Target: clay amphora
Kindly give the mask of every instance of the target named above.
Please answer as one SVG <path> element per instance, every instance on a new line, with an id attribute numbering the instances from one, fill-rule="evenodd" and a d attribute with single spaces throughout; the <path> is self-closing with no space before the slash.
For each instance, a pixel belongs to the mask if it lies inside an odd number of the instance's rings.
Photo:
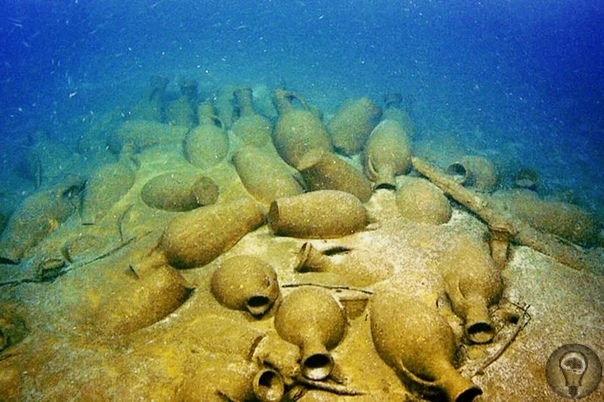
<path id="1" fill-rule="evenodd" d="M 325 190 L 337 190 L 350 193 L 354 195 L 364 203 L 370 199 L 372 194 L 372 186 L 370 181 L 358 170 L 353 166 L 331 152 L 316 149 L 308 152 L 300 161 L 298 168 L 307 186 L 310 191 Z"/>
<path id="2" fill-rule="evenodd" d="M 473 155 L 466 155 L 459 160 L 450 164 L 445 171 L 450 175 L 459 183 L 465 186 L 481 191 L 487 191 L 493 188 L 497 181 L 497 172 L 495 167 L 491 161 L 484 157 Z"/>
<path id="3" fill-rule="evenodd" d="M 143 187 L 141 191 L 141 197 L 148 206 L 159 209 L 170 211 L 185 212 L 202 206 L 214 204 L 217 200 L 219 195 L 219 190 L 213 180 L 194 171 L 184 170 L 179 171 L 167 172 L 154 177 L 147 182 Z"/>
<path id="4" fill-rule="evenodd" d="M 438 394 L 446 396 L 446 400 L 452 402 L 464 402 L 471 401 L 482 393 L 481 389 L 460 375 L 453 365 L 456 358 L 457 348 L 452 330 L 436 309 L 393 289 L 384 287 L 376 290 L 369 304 L 370 323 L 373 342 L 379 355 L 397 374 L 409 389 L 424 396 Z"/>
<path id="5" fill-rule="evenodd" d="M 532 169 L 528 168 L 521 168 L 514 177 L 513 182 L 514 187 L 519 188 L 535 191 L 537 190 L 537 187 L 540 181 L 540 176 L 538 172 Z"/>
<path id="6" fill-rule="evenodd" d="M 303 287 L 293 291 L 284 298 L 276 313 L 274 323 L 277 332 L 283 339 L 300 347 L 301 353 L 300 365 L 302 376 L 312 380 L 323 380 L 331 374 L 334 366 L 334 361 L 329 351 L 337 346 L 344 337 L 347 323 L 345 314 L 341 306 L 327 289 L 311 287 Z"/>
<path id="7" fill-rule="evenodd" d="M 178 390 L 177 401 L 196 401 L 213 402 L 236 401 L 279 402 L 284 400 L 285 386 L 283 378 L 279 373 L 271 368 L 260 366 L 256 363 L 239 356 L 228 353 L 210 353 L 196 361 L 186 363 L 189 370 L 188 376 Z"/>
<path id="8" fill-rule="evenodd" d="M 337 152 L 350 156 L 359 153 L 362 149 L 371 132 L 378 123 L 381 116 L 381 112 L 380 108 L 367 98 L 362 97 L 356 100 L 350 100 L 344 103 L 329 122 L 327 127 L 331 137 L 332 144 Z"/>
<path id="9" fill-rule="evenodd" d="M 383 120 L 375 127 L 370 136 L 363 152 L 363 158 L 366 176 L 374 182 L 376 188 L 396 189 L 395 176 L 405 174 L 409 172 L 411 168 L 411 144 L 407 134 L 399 123 L 393 120 Z"/>
<path id="10" fill-rule="evenodd" d="M 545 200 L 539 197 L 537 193 L 523 189 L 514 189 L 512 190 L 498 191 L 493 194 L 492 200 L 499 208 L 510 213 L 515 217 L 527 223 L 536 229 L 555 235 L 574 243 L 587 247 L 604 246 L 604 238 L 601 233 L 600 225 L 594 216 L 579 206 L 566 202 Z"/>
<path id="11" fill-rule="evenodd" d="M 46 130 L 37 130 L 27 135 L 29 143 L 19 170 L 28 178 L 32 180 L 36 190 L 61 180 L 65 177 L 65 172 L 74 171 L 78 171 L 82 165 L 78 163 L 78 154 L 74 154 L 72 150 L 64 144 L 53 140 L 50 135 Z"/>
<path id="12" fill-rule="evenodd" d="M 169 223 L 160 240 L 160 246 L 172 266 L 183 269 L 200 267 L 209 263 L 236 244 L 243 236 L 261 226 L 264 221 L 263 213 L 255 201 L 249 198 L 242 198 L 231 202 L 214 204 L 183 213 Z"/>
<path id="13" fill-rule="evenodd" d="M 235 91 L 234 95 L 239 108 L 239 118 L 233 123 L 232 130 L 235 136 L 241 139 L 245 145 L 253 145 L 259 147 L 263 147 L 272 143 L 271 135 L 272 133 L 272 125 L 269 119 L 256 113 L 253 106 L 252 99 L 252 90 L 249 88 L 242 88 Z"/>
<path id="14" fill-rule="evenodd" d="M 76 206 L 80 201 L 79 197 L 85 182 L 82 177 L 75 175 L 68 175 L 62 182 L 54 186 L 35 193 L 24 199 L 18 209 L 12 213 L 0 238 L 0 262 L 17 265 L 27 253 L 41 242 L 45 237 L 58 228 L 60 224 L 66 221 L 76 210 Z"/>
<path id="15" fill-rule="evenodd" d="M 94 171 L 89 179 L 87 180 L 82 199 L 81 220 L 83 225 L 92 225 L 99 222 L 107 213 L 130 189 L 133 185 L 135 180 L 137 165 L 133 158 L 134 147 L 129 143 L 122 150 L 117 162 L 104 165 Z"/>
<path id="16" fill-rule="evenodd" d="M 268 338 L 264 332 L 253 327 L 242 317 L 230 317 L 224 314 L 203 314 L 197 318 L 199 325 L 190 340 L 200 353 L 191 353 L 186 363 L 186 368 L 177 399 L 181 401 L 224 401 L 226 397 L 233 401 L 280 401 L 284 391 L 283 379 L 280 366 L 264 366 L 265 358 L 269 353 L 272 357 L 274 342 L 267 343 Z M 294 356 L 295 351 L 288 350 L 288 354 Z M 283 347 L 276 350 L 281 356 Z M 270 353 L 262 348 L 271 347 Z M 279 337 L 271 335 L 271 340 Z M 287 343 L 281 340 L 281 344 Z"/>
<path id="17" fill-rule="evenodd" d="M 412 221 L 420 223 L 426 223 L 438 225 L 448 223 L 452 215 L 452 208 L 450 202 L 441 190 L 426 179 L 406 176 L 400 179 L 401 184 L 396 193 L 396 204 L 403 217 Z"/>
<path id="18" fill-rule="evenodd" d="M 321 190 L 294 196 L 277 199 L 271 205 L 268 216 L 268 222 L 273 232 L 277 235 L 304 238 L 334 238 L 349 235 L 364 228 L 368 223 L 368 215 L 360 200 L 352 194 L 334 190 Z"/>
<path id="19" fill-rule="evenodd" d="M 161 122 L 165 122 L 165 107 L 164 100 L 165 90 L 168 84 L 169 80 L 164 77 L 153 75 L 150 80 L 149 85 L 141 99 L 137 103 L 130 111 L 128 115 L 128 119 L 137 119 Z"/>
<path id="20" fill-rule="evenodd" d="M 255 112 L 253 104 L 252 89 L 248 87 L 236 89 L 233 93 L 238 109 L 238 113 L 239 117 L 256 114 Z"/>
<path id="21" fill-rule="evenodd" d="M 134 261 L 117 276 L 115 274 L 104 283 L 106 289 L 111 289 L 100 295 L 100 300 L 96 302 L 94 313 L 87 319 L 91 320 L 91 325 L 107 335 L 125 334 L 133 332 L 158 322 L 173 312 L 184 303 L 192 294 L 194 287 L 184 279 L 178 271 L 167 264 L 163 255 L 153 250 L 149 255 L 138 261 Z"/>
<path id="22" fill-rule="evenodd" d="M 134 145 L 134 149 L 140 152 L 152 147 L 160 145 L 166 148 L 170 147 L 174 148 L 182 146 L 182 142 L 190 128 L 182 126 L 173 126 L 155 121 L 142 120 L 138 120 L 129 120 L 125 121 L 114 131 L 110 133 L 107 140 L 110 151 L 116 154 L 120 154 L 123 147 L 130 144 Z"/>
<path id="23" fill-rule="evenodd" d="M 412 101 L 411 97 L 407 97 L 405 100 L 405 104 L 403 104 L 403 96 L 399 93 L 389 93 L 384 95 L 383 99 L 384 103 L 384 107 L 382 115 L 382 120 L 388 120 L 388 119 L 397 121 L 403 128 L 403 129 L 407 134 L 410 140 L 413 139 L 416 130 L 415 125 L 411 117 Z"/>
<path id="24" fill-rule="evenodd" d="M 200 107 L 201 113 L 199 120 L 200 124 L 196 127 L 190 130 L 186 136 L 184 143 L 184 150 L 185 158 L 193 165 L 203 170 L 208 170 L 222 162 L 225 158 L 229 150 L 229 142 L 227 133 L 223 124 L 213 113 L 213 109 L 210 104 L 210 107 Z"/>
<path id="25" fill-rule="evenodd" d="M 264 316 L 276 303 L 280 298 L 280 290 L 276 272 L 271 265 L 257 257 L 248 255 L 242 255 L 229 258 L 221 263 L 212 276 L 211 285 L 211 291 L 217 301 L 229 309 L 246 311 L 256 318 Z"/>
<path id="26" fill-rule="evenodd" d="M 254 146 L 244 146 L 237 151 L 233 157 L 233 163 L 242 182 L 246 189 L 254 198 L 268 206 L 276 199 L 301 194 L 304 192 L 301 179 L 297 179 L 293 173 L 294 170 L 288 165 L 275 153 L 270 153 L 264 150 Z"/>
<path id="27" fill-rule="evenodd" d="M 273 132 L 273 141 L 276 148 L 281 156 L 287 163 L 297 169 L 301 160 L 309 151 L 315 149 L 323 150 L 327 152 L 331 151 L 331 146 L 328 133 L 325 127 L 319 118 L 309 110 L 304 101 L 295 94 L 280 89 L 274 90 L 274 96 L 273 100 L 279 116 Z M 292 103 L 293 99 L 297 99 L 302 103 L 303 109 L 296 109 Z"/>
<path id="28" fill-rule="evenodd" d="M 197 317 L 199 325 L 189 341 L 195 344 L 196 349 L 201 349 L 204 353 L 192 353 L 186 364 L 187 370 L 178 400 L 198 400 L 205 401 L 212 400 L 223 401 L 225 396 L 216 395 L 216 391 L 225 393 L 234 401 L 266 401 L 275 402 L 283 400 L 284 386 L 284 378 L 288 378 L 288 385 L 299 372 L 297 361 L 299 351 L 297 347 L 279 337 L 275 331 L 265 332 L 252 325 L 243 317 L 233 317 L 218 311 L 218 314 L 202 314 Z M 212 394 L 219 399 L 210 399 Z"/>
<path id="29" fill-rule="evenodd" d="M 333 273 L 346 280 L 346 284 L 361 287 L 368 286 L 388 278 L 393 275 L 394 269 L 391 263 L 383 259 L 377 254 L 366 250 L 352 249 L 338 246 L 329 248 L 320 251 L 307 241 L 302 246 L 298 253 L 298 258 L 296 266 L 294 268 L 296 272 L 304 273 L 307 272 L 326 272 Z"/>
<path id="30" fill-rule="evenodd" d="M 168 124 L 173 125 L 178 125 L 192 128 L 198 124 L 197 109 L 198 83 L 193 79 L 187 79 L 179 83 L 181 94 L 179 98 L 169 103 L 166 109 L 166 115 Z"/>
<path id="31" fill-rule="evenodd" d="M 282 401 L 285 391 L 285 386 L 284 381 L 280 373 L 270 368 L 264 367 L 257 371 L 252 381 L 252 387 L 254 395 L 260 402 L 278 402 Z"/>
<path id="32" fill-rule="evenodd" d="M 489 307 L 499 302 L 503 291 L 503 282 L 500 271 L 492 258 L 486 245 L 480 245 L 465 236 L 457 236 L 438 259 L 439 270 L 444 281 L 445 291 L 450 300 L 453 312 L 463 320 L 465 335 L 471 342 L 480 344 L 490 342 L 495 334 L 495 329 L 489 314 Z"/>
<path id="33" fill-rule="evenodd" d="M 213 100 L 216 107 L 216 114 L 217 118 L 221 121 L 225 129 L 230 129 L 233 123 L 235 115 L 234 96 L 235 87 L 231 85 L 226 85 L 218 89 L 218 90 L 213 97 Z"/>
<path id="34" fill-rule="evenodd" d="M 220 126 L 224 126 L 223 122 L 218 116 L 217 118 L 217 113 L 216 109 L 210 101 L 204 101 L 198 105 L 197 109 L 197 113 L 200 125 L 205 124 L 211 124 Z"/>
<path id="35" fill-rule="evenodd" d="M 515 232 L 511 222 L 505 221 L 507 222 L 491 222 L 488 226 L 489 232 L 487 240 L 488 240 L 491 256 L 498 269 L 503 269 L 506 267 L 510 248 Z"/>

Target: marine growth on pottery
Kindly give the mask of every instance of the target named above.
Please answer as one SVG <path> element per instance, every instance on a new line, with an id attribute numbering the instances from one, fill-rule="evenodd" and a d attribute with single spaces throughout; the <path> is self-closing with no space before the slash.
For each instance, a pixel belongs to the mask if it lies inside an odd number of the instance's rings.
<path id="1" fill-rule="evenodd" d="M 327 378 L 331 373 L 334 367 L 334 361 L 329 351 L 337 346 L 343 339 L 346 331 L 347 323 L 345 314 L 341 306 L 327 289 L 311 287 L 302 287 L 294 290 L 284 298 L 275 315 L 275 328 L 282 338 L 300 347 L 300 357 L 301 374 L 305 377 L 312 380 L 322 380 Z"/>
<path id="2" fill-rule="evenodd" d="M 246 255 L 232 257 L 221 262 L 211 278 L 211 291 L 215 298 L 224 306 L 231 309 L 246 311 L 255 317 L 263 317 L 275 304 L 279 300 L 281 295 L 277 275 L 273 267 L 258 257 Z"/>
<path id="3" fill-rule="evenodd" d="M 368 215 L 366 210 L 359 199 L 350 193 L 333 190 L 321 190 L 294 196 L 277 199 L 271 205 L 268 216 L 268 222 L 271 229 L 276 235 L 304 238 L 334 238 L 349 235 L 363 229 L 368 223 Z"/>
<path id="4" fill-rule="evenodd" d="M 470 381 L 461 376 L 456 370 L 454 364 L 457 358 L 458 350 L 452 330 L 436 309 L 423 303 L 396 290 L 383 287 L 375 291 L 370 303 L 369 308 L 371 332 L 374 345 L 379 355 L 397 374 L 410 389 L 421 395 L 444 396 L 448 402 L 467 402 L 482 394 L 482 390 Z"/>

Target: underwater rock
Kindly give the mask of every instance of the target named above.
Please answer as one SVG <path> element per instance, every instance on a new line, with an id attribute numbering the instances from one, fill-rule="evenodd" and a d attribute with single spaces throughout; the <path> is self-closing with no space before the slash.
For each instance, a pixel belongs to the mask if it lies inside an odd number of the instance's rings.
<path id="1" fill-rule="evenodd" d="M 273 100 L 279 116 L 273 132 L 273 141 L 276 148 L 281 156 L 287 163 L 297 169 L 303 157 L 313 149 L 317 149 L 327 152 L 331 152 L 331 146 L 328 132 L 326 128 L 318 117 L 310 111 L 304 100 L 295 94 L 282 90 L 278 89 L 274 91 L 274 96 Z M 303 109 L 299 109 L 295 108 L 292 101 L 296 99 L 302 104 Z"/>
<path id="2" fill-rule="evenodd" d="M 501 209 L 510 213 L 517 218 L 525 222 L 534 228 L 544 232 L 553 234 L 573 243 L 588 247 L 592 247 L 604 245 L 604 240 L 601 234 L 601 226 L 592 215 L 579 206 L 565 202 L 543 200 L 533 191 L 518 189 L 513 190 L 501 190 L 494 193 L 492 197 L 493 202 Z"/>
<path id="3" fill-rule="evenodd" d="M 367 98 L 363 97 L 355 100 L 349 100 L 343 104 L 330 121 L 327 126 L 334 149 L 338 152 L 350 156 L 359 153 L 362 149 L 371 132 L 380 121 L 381 113 L 380 108 Z"/>
<path id="4" fill-rule="evenodd" d="M 481 389 L 470 381 L 464 378 L 456 371 L 454 364 L 458 350 L 453 332 L 446 321 L 440 315 L 437 309 L 393 289 L 384 288 L 375 291 L 369 305 L 370 322 L 372 339 L 379 356 L 394 370 L 404 384 L 412 391 L 423 396 L 445 396 L 448 402 L 469 402 L 482 393 Z"/>
<path id="5" fill-rule="evenodd" d="M 260 318 L 269 312 L 272 307 L 277 304 L 281 296 L 277 275 L 273 267 L 258 257 L 243 255 L 229 258 L 221 263 L 212 276 L 211 285 L 211 292 L 220 304 L 230 309 L 246 311 L 256 318 Z"/>
<path id="6" fill-rule="evenodd" d="M 24 200 L 19 207 L 11 216 L 5 229 L 0 236 L 0 260 L 17 265 L 25 255 L 48 235 L 55 230 L 76 211 L 76 206 L 79 201 L 79 194 L 84 186 L 85 180 L 79 176 L 69 175 L 59 184 L 31 195 Z"/>
<path id="7" fill-rule="evenodd" d="M 177 99 L 168 103 L 166 110 L 166 119 L 168 124 L 173 125 L 178 125 L 191 128 L 198 124 L 197 109 L 198 85 L 197 81 L 193 79 L 187 79 L 180 82 L 179 85 L 181 96 Z"/>
<path id="8" fill-rule="evenodd" d="M 308 152 L 300 161 L 298 168 L 307 186 L 310 191 L 327 190 L 335 190 L 347 192 L 354 195 L 364 203 L 370 199 L 372 194 L 372 185 L 365 175 L 349 163 L 332 153 L 317 149 Z"/>
<path id="9" fill-rule="evenodd" d="M 471 240 L 467 236 L 461 235 L 456 237 L 438 259 L 438 269 L 443 279 L 446 293 L 451 302 L 452 311 L 462 319 L 466 337 L 473 343 L 481 344 L 490 342 L 495 335 L 495 328 L 489 314 L 489 307 L 496 304 L 500 301 L 503 291 L 503 280 L 500 272 L 486 247 L 480 245 Z"/>
<path id="10" fill-rule="evenodd" d="M 401 184 L 396 193 L 396 202 L 398 209 L 405 218 L 415 222 L 439 225 L 449 222 L 452 215 L 452 208 L 450 202 L 441 190 L 426 179 L 414 177 L 405 177 L 401 179 Z"/>
<path id="11" fill-rule="evenodd" d="M 289 166 L 277 155 L 271 154 L 255 146 L 244 146 L 237 151 L 233 157 L 233 163 L 242 182 L 246 189 L 254 198 L 268 206 L 276 199 L 301 194 L 305 191 L 301 183 L 292 173 L 294 170 Z"/>
<path id="12" fill-rule="evenodd" d="M 496 169 L 492 162 L 485 157 L 473 155 L 466 155 L 459 160 L 450 164 L 445 171 L 450 175 L 459 183 L 466 187 L 470 187 L 479 191 L 488 191 L 492 189 L 496 183 L 498 178 Z"/>
<path id="13" fill-rule="evenodd" d="M 343 247 L 333 247 L 322 250 L 318 250 L 310 243 L 306 242 L 302 246 L 298 253 L 298 259 L 294 270 L 299 273 L 314 272 L 326 272 L 333 273 L 344 279 L 348 285 L 360 287 L 369 286 L 386 279 L 392 276 L 394 272 L 394 266 L 388 261 L 384 259 L 378 254 L 367 250 L 351 249 Z"/>
<path id="14" fill-rule="evenodd" d="M 396 189 L 395 176 L 406 174 L 411 170 L 411 144 L 407 134 L 399 123 L 393 120 L 382 120 L 372 131 L 363 152 L 363 159 L 366 176 L 375 184 L 375 188 L 381 188 Z"/>
<path id="15" fill-rule="evenodd" d="M 324 380 L 330 375 L 334 367 L 334 361 L 329 351 L 337 346 L 345 336 L 347 325 L 346 316 L 340 304 L 328 290 L 320 288 L 308 287 L 303 287 L 294 290 L 284 298 L 276 313 L 274 322 L 275 328 L 280 336 L 285 340 L 300 347 L 301 356 L 300 360 L 301 374 L 305 377 L 312 380 Z"/>
<path id="16" fill-rule="evenodd" d="M 208 102 L 200 106 L 201 109 L 199 119 L 200 124 L 188 132 L 184 141 L 184 150 L 185 158 L 193 165 L 203 170 L 208 170 L 222 162 L 227 156 L 229 149 L 229 141 L 227 133 L 224 126 L 224 122 L 214 115 L 214 109 Z"/>
<path id="17" fill-rule="evenodd" d="M 207 206 L 184 213 L 173 219 L 165 230 L 160 241 L 160 248 L 165 254 L 169 263 L 176 268 L 185 269 L 205 266 L 236 244 L 243 236 L 261 226 L 264 222 L 264 216 L 256 202 L 248 198 L 242 198 L 234 201 Z"/>
<path id="18" fill-rule="evenodd" d="M 104 165 L 94 171 L 89 179 L 87 180 L 83 195 L 81 214 L 82 223 L 86 225 L 91 225 L 99 222 L 107 213 L 130 189 L 134 185 L 137 167 L 133 157 L 133 145 L 126 145 L 122 150 L 117 162 Z"/>
<path id="19" fill-rule="evenodd" d="M 366 227 L 368 223 L 368 214 L 360 200 L 350 193 L 333 190 L 321 190 L 295 196 L 276 199 L 271 205 L 268 216 L 268 222 L 271 229 L 276 235 L 303 238 L 335 238 L 352 234 Z"/>
<path id="20" fill-rule="evenodd" d="M 128 118 L 134 120 L 144 120 L 161 122 L 165 122 L 165 107 L 164 100 L 165 90 L 169 81 L 167 78 L 155 75 L 150 78 L 149 85 L 143 96 L 129 112 L 128 114 Z"/>
<path id="21" fill-rule="evenodd" d="M 269 119 L 255 112 L 252 101 L 252 90 L 249 88 L 241 88 L 234 91 L 234 95 L 239 109 L 239 117 L 233 124 L 231 129 L 235 136 L 241 139 L 245 145 L 251 145 L 259 147 L 263 147 L 272 144 L 271 133 L 272 135 L 272 125 Z"/>
<path id="22" fill-rule="evenodd" d="M 153 208 L 170 211 L 185 212 L 203 206 L 214 204 L 217 200 L 219 195 L 219 191 L 217 186 L 213 180 L 194 171 L 176 171 L 163 173 L 150 179 L 143 187 L 141 191 L 141 197 L 146 204 Z"/>

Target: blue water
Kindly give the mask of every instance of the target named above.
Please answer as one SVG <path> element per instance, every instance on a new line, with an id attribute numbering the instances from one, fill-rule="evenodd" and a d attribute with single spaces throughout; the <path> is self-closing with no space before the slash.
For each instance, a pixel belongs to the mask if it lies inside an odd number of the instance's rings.
<path id="1" fill-rule="evenodd" d="M 604 4 L 597 0 L 502 0 L 482 1 L 460 0 L 407 1 L 385 0 L 362 1 L 274 0 L 131 0 L 127 1 L 57 0 L 0 0 L 0 151 L 3 181 L 2 193 L 31 191 L 31 185 L 14 179 L 19 161 L 28 146 L 28 135 L 39 128 L 47 129 L 52 139 L 71 148 L 87 130 L 92 116 L 132 105 L 142 93 L 151 75 L 161 74 L 171 79 L 169 90 L 176 92 L 178 78 L 197 78 L 202 99 L 224 85 L 286 85 L 331 114 L 345 98 L 367 96 L 379 102 L 384 92 L 399 91 L 413 99 L 413 116 L 418 128 L 418 141 L 436 132 L 451 132 L 468 150 L 489 156 L 500 165 L 523 163 L 540 171 L 549 191 L 571 190 L 582 203 L 604 220 L 604 126 Z"/>

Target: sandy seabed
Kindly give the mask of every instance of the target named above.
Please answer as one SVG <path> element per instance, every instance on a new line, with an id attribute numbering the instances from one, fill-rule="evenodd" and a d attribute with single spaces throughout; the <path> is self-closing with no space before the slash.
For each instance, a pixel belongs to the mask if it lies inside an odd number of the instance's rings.
<path id="1" fill-rule="evenodd" d="M 194 169 L 183 156 L 181 140 L 165 146 L 151 146 L 135 156 L 139 165 L 132 188 L 95 225 L 82 225 L 77 213 L 54 229 L 20 265 L 0 266 L 0 322 L 10 345 L 0 353 L 0 401 L 50 401 L 67 400 L 90 401 L 203 401 L 248 400 L 251 379 L 257 369 L 249 356 L 259 337 L 266 340 L 267 353 L 278 355 L 283 363 L 279 368 L 289 388 L 298 390 L 297 401 L 409 401 L 422 400 L 409 392 L 389 366 L 380 359 L 373 345 L 365 302 L 373 290 L 389 286 L 428 304 L 437 305 L 460 343 L 459 371 L 484 391 L 475 401 L 564 401 L 548 386 L 545 369 L 549 356 L 560 346 L 574 342 L 590 347 L 604 360 L 604 250 L 592 250 L 593 266 L 578 272 L 526 247 L 514 246 L 503 273 L 505 288 L 503 300 L 491 311 L 498 333 L 488 345 L 469 345 L 462 342 L 462 322 L 449 309 L 440 275 L 433 263 L 454 237 L 467 236 L 485 246 L 486 225 L 456 203 L 451 221 L 441 226 L 415 223 L 400 217 L 393 190 L 376 190 L 366 206 L 372 221 L 365 231 L 331 240 L 309 240 L 314 247 L 322 250 L 333 247 L 367 252 L 392 265 L 393 272 L 366 286 L 357 285 L 362 273 L 295 273 L 299 249 L 308 240 L 275 236 L 266 224 L 244 236 L 237 244 L 206 266 L 178 271 L 194 290 L 177 309 L 149 323 L 144 317 L 158 317 L 157 305 L 165 302 L 166 295 L 141 292 L 136 268 L 154 248 L 167 225 L 178 213 L 149 208 L 141 199 L 141 189 L 152 178 L 167 171 Z M 242 311 L 230 310 L 219 304 L 210 291 L 211 276 L 224 260 L 237 255 L 255 255 L 275 268 L 284 297 L 299 286 L 316 286 L 329 289 L 346 308 L 348 323 L 344 339 L 332 352 L 339 382 L 307 383 L 295 388 L 298 348 L 279 339 L 273 324 L 274 312 L 259 321 Z M 205 173 L 221 189 L 217 204 L 249 196 L 229 158 Z M 56 280 L 35 281 L 40 267 L 61 269 Z M 604 389 L 601 384 L 585 401 L 604 401 Z M 497 359 L 490 358 L 506 347 Z"/>
<path id="2" fill-rule="evenodd" d="M 140 187 L 169 161 L 174 168 L 174 159 L 159 156 L 153 148 L 140 155 L 142 163 L 134 186 L 99 225 L 83 227 L 74 218 L 62 225 L 38 246 L 32 260 L 59 258 L 62 245 L 71 239 L 106 239 L 83 244 L 68 271 L 52 282 L 3 285 L 0 297 L 3 317 L 23 339 L 0 354 L 0 399 L 9 401 L 104 400 L 136 401 L 222 400 L 250 381 L 245 353 L 248 339 L 258 333 L 276 337 L 272 317 L 256 321 L 244 312 L 225 309 L 212 297 L 209 284 L 212 273 L 223 260 L 233 255 L 251 254 L 262 258 L 276 269 L 285 296 L 295 284 L 312 283 L 330 287 L 336 296 L 346 299 L 346 294 L 365 294 L 336 275 L 325 273 L 294 273 L 297 252 L 306 240 L 274 236 L 266 225 L 245 236 L 235 246 L 209 265 L 180 272 L 196 289 L 183 305 L 160 321 L 131 333 L 113 333 L 115 314 L 130 314 L 128 296 L 128 265 L 154 247 L 160 234 L 175 213 L 153 210 L 140 201 Z M 564 401 L 547 384 L 545 369 L 549 354 L 562 345 L 575 342 L 592 348 L 603 361 L 604 341 L 604 259 L 600 250 L 599 264 L 581 272 L 562 265 L 529 248 L 514 246 L 504 272 L 505 290 L 503 301 L 492 312 L 495 317 L 527 307 L 530 319 L 502 355 L 471 379 L 484 391 L 475 401 Z M 480 240 L 487 229 L 478 219 L 456 205 L 451 222 L 440 226 L 413 223 L 398 216 L 393 191 L 377 190 L 366 206 L 375 222 L 364 232 L 332 240 L 310 240 L 318 249 L 339 246 L 372 251 L 393 265 L 395 273 L 386 281 L 426 302 L 439 304 L 456 334 L 461 334 L 461 322 L 446 310 L 441 282 L 429 263 L 446 239 L 461 234 Z M 372 344 L 367 313 L 362 303 L 348 304 L 348 327 L 344 340 L 332 352 L 342 380 L 341 389 L 361 393 L 350 397 L 308 386 L 299 401 L 420 401 L 406 390 L 393 371 L 379 358 Z M 482 346 L 461 346 L 464 358 L 460 369 L 466 376 L 506 343 L 514 327 L 500 319 L 494 343 Z M 221 189 L 220 202 L 246 194 L 229 162 L 217 167 L 212 175 Z M 604 401 L 604 388 L 601 384 L 585 401 Z M 119 216 L 123 225 L 118 236 L 114 221 Z M 131 306 L 133 311 L 145 311 L 145 306 Z M 10 270 L 27 268 L 2 267 L 4 275 Z M 385 282 L 364 287 L 368 292 Z M 115 211 L 128 210 L 126 218 Z"/>

